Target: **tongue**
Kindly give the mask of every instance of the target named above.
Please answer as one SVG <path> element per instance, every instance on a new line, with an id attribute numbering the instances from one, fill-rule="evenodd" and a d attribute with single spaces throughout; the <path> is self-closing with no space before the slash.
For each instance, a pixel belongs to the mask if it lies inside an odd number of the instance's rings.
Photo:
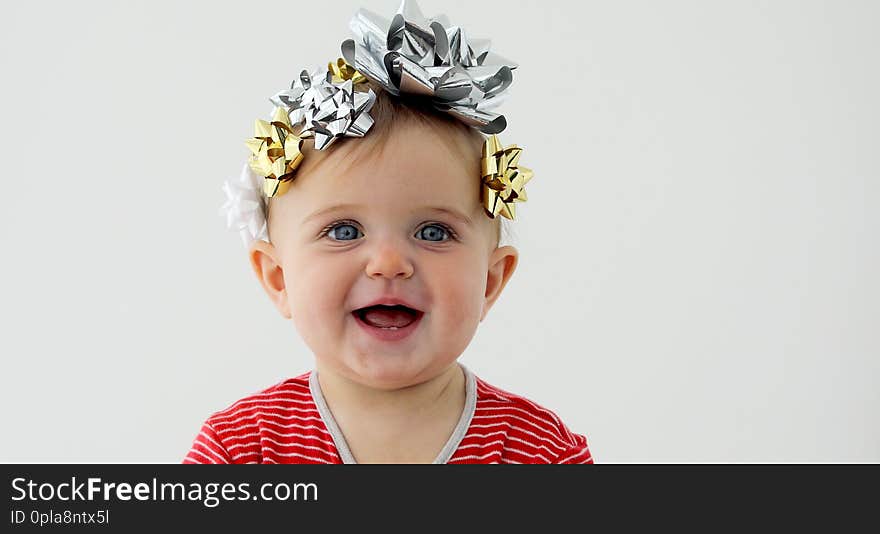
<path id="1" fill-rule="evenodd" d="M 375 327 L 405 327 L 414 321 L 414 316 L 409 312 L 401 308 L 393 308 L 371 307 L 364 311 L 362 316 L 367 323 Z"/>

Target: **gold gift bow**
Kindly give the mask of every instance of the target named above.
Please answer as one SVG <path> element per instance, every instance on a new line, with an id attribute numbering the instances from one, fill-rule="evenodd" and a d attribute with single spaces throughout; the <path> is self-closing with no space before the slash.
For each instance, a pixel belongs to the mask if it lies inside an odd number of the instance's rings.
<path id="1" fill-rule="evenodd" d="M 484 141 L 482 153 L 482 168 L 483 202 L 487 215 L 494 219 L 499 214 L 511 220 L 515 220 L 515 202 L 525 202 L 527 197 L 524 186 L 533 176 L 533 171 L 525 167 L 519 166 L 519 159 L 523 149 L 514 144 L 504 148 L 497 136 L 493 134 Z"/>
<path id="2" fill-rule="evenodd" d="M 288 189 L 294 177 L 293 175 L 303 159 L 303 155 L 301 151 L 303 140 L 294 133 L 286 110 L 280 107 L 275 107 L 271 123 L 257 118 L 254 127 L 255 132 L 253 138 L 248 139 L 245 143 L 252 153 L 249 159 L 250 168 L 260 176 L 264 176 L 263 191 L 266 197 L 282 196 Z"/>
<path id="3" fill-rule="evenodd" d="M 347 63 L 344 58 L 338 58 L 336 63 L 330 62 L 328 64 L 328 69 L 332 75 L 332 83 L 340 83 L 347 80 L 351 80 L 354 85 L 367 82 L 367 78 L 353 67 L 353 66 Z"/>

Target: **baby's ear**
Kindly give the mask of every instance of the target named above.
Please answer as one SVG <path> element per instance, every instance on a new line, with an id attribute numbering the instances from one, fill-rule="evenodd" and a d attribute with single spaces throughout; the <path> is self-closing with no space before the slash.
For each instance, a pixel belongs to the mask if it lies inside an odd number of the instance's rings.
<path id="1" fill-rule="evenodd" d="M 262 286 L 271 300 L 283 317 L 290 319 L 291 315 L 279 253 L 272 244 L 261 240 L 255 240 L 249 251 L 250 263 Z"/>
<path id="2" fill-rule="evenodd" d="M 509 245 L 505 245 L 494 250 L 489 259 L 485 297 L 482 314 L 480 320 L 482 322 L 489 310 L 496 301 L 515 270 L 518 263 L 518 258 L 519 254 L 517 249 Z"/>

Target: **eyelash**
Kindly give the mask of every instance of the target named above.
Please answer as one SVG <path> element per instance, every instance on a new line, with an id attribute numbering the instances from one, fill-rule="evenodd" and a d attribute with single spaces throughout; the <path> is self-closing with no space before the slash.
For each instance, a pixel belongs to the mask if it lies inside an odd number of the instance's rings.
<path id="1" fill-rule="evenodd" d="M 336 227 L 345 225 L 358 226 L 356 221 L 345 219 L 343 220 L 335 221 L 322 229 L 317 238 L 322 238 L 326 236 Z M 444 223 L 432 222 L 425 226 L 437 226 L 444 229 L 449 235 L 452 240 L 459 240 L 458 236 L 453 229 Z M 445 241 L 433 241 L 433 243 L 441 243 Z"/>

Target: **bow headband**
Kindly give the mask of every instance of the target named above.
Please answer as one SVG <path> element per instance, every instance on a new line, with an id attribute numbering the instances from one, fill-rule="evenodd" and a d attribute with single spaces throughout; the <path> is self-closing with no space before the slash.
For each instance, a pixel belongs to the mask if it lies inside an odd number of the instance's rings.
<path id="1" fill-rule="evenodd" d="M 245 141 L 252 154 L 237 181 L 227 180 L 223 187 L 227 200 L 220 210 L 226 215 L 229 228 L 239 230 L 246 246 L 258 239 L 268 241 L 266 215 L 268 198 L 283 195 L 288 189 L 303 158 L 301 150 L 304 139 L 313 138 L 315 150 L 323 150 L 341 137 L 364 137 L 374 124 L 369 112 L 377 98 L 371 88 L 361 92 L 357 88 L 369 79 L 391 95 L 412 94 L 429 99 L 433 107 L 490 136 L 484 140 L 481 160 L 482 202 L 487 216 L 515 219 L 515 203 L 528 200 L 523 186 L 533 177 L 533 171 L 518 164 L 522 149 L 514 145 L 504 147 L 496 135 L 506 128 L 506 117 L 493 111 L 506 97 L 516 64 L 490 51 L 488 39 L 467 39 L 463 28 L 451 25 L 445 14 L 426 19 L 415 1 L 403 0 L 391 21 L 366 9 L 359 9 L 349 23 L 354 39 L 347 39 L 340 45 L 343 57 L 323 68 L 303 69 L 289 87 L 270 98 L 273 107 L 270 120 L 256 119 L 253 137 Z"/>

